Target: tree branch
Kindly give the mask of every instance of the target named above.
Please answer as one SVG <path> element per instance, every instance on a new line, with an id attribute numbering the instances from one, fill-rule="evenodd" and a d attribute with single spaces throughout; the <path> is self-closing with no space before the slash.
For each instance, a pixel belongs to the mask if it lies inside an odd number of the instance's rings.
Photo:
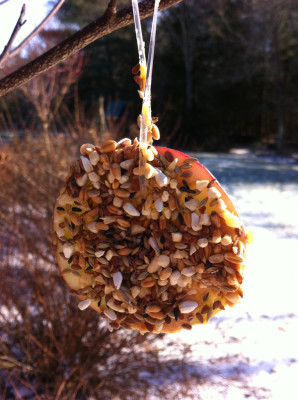
<path id="1" fill-rule="evenodd" d="M 109 5 L 105 13 L 99 18 L 40 56 L 19 69 L 1 80 L 0 81 L 0 96 L 4 95 L 19 86 L 27 82 L 36 76 L 46 71 L 55 65 L 69 57 L 71 55 L 79 51 L 97 39 L 107 35 L 114 31 L 129 25 L 133 23 L 133 15 L 132 8 L 123 9 L 115 13 L 117 1 L 110 0 Z M 154 4 L 154 0 L 143 0 L 139 5 L 141 19 L 147 18 L 153 14 Z M 161 0 L 159 10 L 163 10 L 183 1 L 181 0 Z M 115 11 L 111 13 L 111 9 Z"/>
<path id="2" fill-rule="evenodd" d="M 9 58 L 12 58 L 22 50 L 34 36 L 38 35 L 39 33 L 45 26 L 49 21 L 58 11 L 61 7 L 65 1 L 66 0 L 59 0 L 55 5 L 51 11 L 41 22 L 30 34 L 27 38 L 23 40 L 20 44 L 9 53 Z M 0 64 L 1 66 L 1 61 Z"/>
<path id="3" fill-rule="evenodd" d="M 23 4 L 20 15 L 15 26 L 13 31 L 10 37 L 6 46 L 5 46 L 3 51 L 1 55 L 0 56 L 0 67 L 9 57 L 9 53 L 14 40 L 17 34 L 26 21 L 23 21 L 26 9 L 26 5 L 24 4 Z"/>

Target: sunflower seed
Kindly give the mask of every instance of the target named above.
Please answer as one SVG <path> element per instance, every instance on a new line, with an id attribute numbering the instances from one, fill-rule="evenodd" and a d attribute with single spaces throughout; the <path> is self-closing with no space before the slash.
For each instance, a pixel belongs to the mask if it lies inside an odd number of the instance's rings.
<path id="1" fill-rule="evenodd" d="M 86 184 L 88 180 L 88 175 L 86 174 L 84 174 L 80 176 L 75 178 L 76 180 L 77 185 L 81 187 L 82 187 Z"/>
<path id="2" fill-rule="evenodd" d="M 104 313 L 110 320 L 115 321 L 117 319 L 117 315 L 116 314 L 113 310 L 109 309 L 105 309 L 104 312 Z"/>
<path id="3" fill-rule="evenodd" d="M 63 253 L 66 259 L 69 259 L 72 255 L 74 251 L 74 247 L 71 243 L 67 242 L 63 245 L 62 249 L 63 251 Z"/>
<path id="4" fill-rule="evenodd" d="M 163 203 L 161 199 L 159 198 L 157 199 L 156 199 L 154 204 L 157 211 L 160 212 L 163 210 Z"/>
<path id="5" fill-rule="evenodd" d="M 122 283 L 123 277 L 122 273 L 119 271 L 113 274 L 113 281 L 116 288 L 117 289 L 119 289 L 120 288 Z"/>
<path id="6" fill-rule="evenodd" d="M 184 268 L 181 270 L 181 274 L 188 277 L 193 276 L 196 272 L 196 270 L 194 266 L 189 267 Z"/>
<path id="7" fill-rule="evenodd" d="M 149 244 L 153 249 L 158 256 L 160 254 L 160 250 L 157 243 L 155 238 L 152 236 L 151 236 L 148 241 Z"/>
<path id="8" fill-rule="evenodd" d="M 198 303 L 194 301 L 188 300 L 181 302 L 178 306 L 180 310 L 181 313 L 184 314 L 189 313 L 193 311 L 198 307 Z"/>
<path id="9" fill-rule="evenodd" d="M 89 307 L 91 303 L 91 299 L 85 299 L 87 300 L 80 301 L 78 305 L 78 308 L 83 311 L 84 310 Z"/>
<path id="10" fill-rule="evenodd" d="M 140 290 L 140 287 L 136 286 L 134 286 L 130 288 L 131 292 L 133 298 L 136 298 L 140 292 L 141 288 Z"/>
<path id="11" fill-rule="evenodd" d="M 129 170 L 134 164 L 135 163 L 133 159 L 128 159 L 120 163 L 120 166 L 122 169 Z"/>
<path id="12" fill-rule="evenodd" d="M 131 203 L 125 203 L 123 207 L 124 211 L 128 214 L 132 216 L 140 216 L 140 212 L 136 209 L 135 208 Z"/>
<path id="13" fill-rule="evenodd" d="M 99 155 L 97 151 L 94 151 L 89 154 L 89 159 L 92 165 L 94 166 L 98 163 L 99 159 Z"/>
<path id="14" fill-rule="evenodd" d="M 168 185 L 169 181 L 169 179 L 162 171 L 157 168 L 156 167 L 157 172 L 157 176 L 156 174 L 155 179 L 159 187 L 162 187 Z"/>
<path id="15" fill-rule="evenodd" d="M 84 170 L 88 173 L 93 171 L 93 167 L 88 158 L 84 156 L 81 156 L 80 159 L 81 159 Z"/>

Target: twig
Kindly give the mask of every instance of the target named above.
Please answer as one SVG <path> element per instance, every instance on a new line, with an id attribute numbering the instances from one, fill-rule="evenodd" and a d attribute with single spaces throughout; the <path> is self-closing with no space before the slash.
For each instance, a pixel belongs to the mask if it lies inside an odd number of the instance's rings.
<path id="1" fill-rule="evenodd" d="M 0 67 L 7 59 L 8 57 L 9 59 L 9 52 L 15 38 L 18 32 L 25 23 L 26 21 L 27 20 L 23 21 L 26 9 L 26 5 L 24 4 L 23 4 L 20 15 L 15 26 L 13 31 L 10 37 L 6 46 L 5 46 L 3 51 L 1 55 L 0 56 Z"/>
<path id="2" fill-rule="evenodd" d="M 116 16 L 117 6 L 118 0 L 110 0 L 106 10 L 105 13 L 106 16 L 110 16 L 109 20 L 114 18 Z"/>
<path id="3" fill-rule="evenodd" d="M 55 65 L 69 57 L 71 55 L 79 51 L 97 39 L 109 34 L 114 31 L 129 25 L 133 23 L 133 18 L 132 7 L 118 11 L 114 16 L 110 16 L 110 11 L 91 23 L 62 42 L 40 56 L 6 77 L 0 80 L 0 96 L 4 95 L 19 86 L 27 82 L 36 76 L 46 71 Z M 150 0 L 144 0 L 139 4 L 141 20 L 152 15 L 154 6 L 154 1 Z M 161 0 L 159 10 L 163 10 L 183 1 L 181 0 Z M 111 0 L 109 4 L 114 5 L 115 0 Z M 107 10 L 112 8 L 110 5 Z"/>
<path id="4" fill-rule="evenodd" d="M 1 1 L 0 2 L 0 6 L 9 1 L 10 0 L 3 0 Z"/>
<path id="5" fill-rule="evenodd" d="M 49 21 L 58 11 L 61 7 L 65 1 L 66 0 L 59 0 L 52 10 L 30 34 L 29 36 L 25 38 L 22 42 L 9 53 L 9 58 L 12 58 L 22 50 L 34 36 L 38 35 L 39 33 L 45 26 Z"/>

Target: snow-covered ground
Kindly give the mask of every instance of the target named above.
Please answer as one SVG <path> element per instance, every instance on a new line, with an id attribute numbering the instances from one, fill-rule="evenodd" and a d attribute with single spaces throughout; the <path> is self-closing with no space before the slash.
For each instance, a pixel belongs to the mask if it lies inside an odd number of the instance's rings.
<path id="1" fill-rule="evenodd" d="M 296 295 L 297 291 L 298 273 L 298 165 L 294 160 L 282 158 L 259 158 L 251 156 L 196 154 L 199 159 L 218 179 L 229 194 L 247 229 L 254 233 L 254 242 L 249 245 L 244 285 L 244 298 L 241 304 L 220 313 L 211 320 L 208 326 L 196 326 L 192 330 L 173 335 L 179 348 L 179 341 L 195 344 L 189 368 L 193 376 L 189 389 L 197 399 L 210 400 L 226 399 L 230 400 L 251 399 L 298 400 L 298 347 L 297 343 L 298 331 L 298 303 Z"/>

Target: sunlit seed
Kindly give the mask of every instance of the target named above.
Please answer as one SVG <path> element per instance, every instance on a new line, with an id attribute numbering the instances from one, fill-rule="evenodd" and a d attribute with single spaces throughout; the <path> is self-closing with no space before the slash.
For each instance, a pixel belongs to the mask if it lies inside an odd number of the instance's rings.
<path id="1" fill-rule="evenodd" d="M 191 211 L 195 211 L 198 207 L 198 201 L 192 198 L 192 199 L 189 200 L 184 203 L 185 207 Z"/>
<path id="2" fill-rule="evenodd" d="M 163 202 L 167 202 L 169 199 L 169 192 L 167 191 L 163 191 L 161 198 L 161 199 Z"/>
<path id="3" fill-rule="evenodd" d="M 159 198 L 155 200 L 154 204 L 157 211 L 160 212 L 163 210 L 163 203 L 161 199 Z"/>
<path id="4" fill-rule="evenodd" d="M 63 245 L 62 250 L 64 255 L 66 259 L 69 259 L 72 255 L 74 251 L 74 246 L 70 243 L 67 242 Z"/>
<path id="5" fill-rule="evenodd" d="M 197 250 L 197 249 L 194 243 L 191 243 L 190 247 L 190 251 L 189 252 L 190 256 L 194 254 Z"/>
<path id="6" fill-rule="evenodd" d="M 200 191 L 204 190 L 207 186 L 209 183 L 209 181 L 207 180 L 203 180 L 199 181 L 200 180 L 196 181 L 196 189 Z"/>
<path id="7" fill-rule="evenodd" d="M 196 272 L 196 270 L 194 266 L 190 266 L 192 267 L 187 267 L 182 269 L 181 272 L 182 275 L 189 277 L 193 276 Z"/>
<path id="8" fill-rule="evenodd" d="M 106 251 L 100 250 L 98 252 L 97 250 L 94 254 L 95 256 L 99 258 L 103 256 L 105 252 Z"/>
<path id="9" fill-rule="evenodd" d="M 96 227 L 96 222 L 91 222 L 91 223 L 87 225 L 87 229 L 91 232 L 93 233 L 97 233 L 98 231 L 98 229 Z"/>
<path id="10" fill-rule="evenodd" d="M 116 315 L 115 311 L 114 311 L 110 309 L 106 309 L 105 308 L 104 313 L 109 319 L 113 321 L 117 319 L 117 315 Z"/>
<path id="11" fill-rule="evenodd" d="M 209 214 L 205 213 L 201 215 L 200 218 L 200 225 L 207 225 L 205 226 L 211 225 L 210 217 Z"/>
<path id="12" fill-rule="evenodd" d="M 153 249 L 158 256 L 160 254 L 160 250 L 157 243 L 155 238 L 152 236 L 151 236 L 148 241 L 149 244 Z"/>
<path id="13" fill-rule="evenodd" d="M 194 301 L 188 300 L 181 302 L 178 306 L 181 313 L 184 314 L 189 313 L 193 311 L 198 307 L 198 303 Z"/>
<path id="14" fill-rule="evenodd" d="M 169 267 L 166 268 L 161 270 L 160 275 L 159 273 L 160 280 L 165 280 L 169 278 L 171 275 L 172 271 L 173 270 Z"/>
<path id="15" fill-rule="evenodd" d="M 152 135 L 153 139 L 158 140 L 160 139 L 160 132 L 158 127 L 154 124 L 152 126 Z"/>
<path id="16" fill-rule="evenodd" d="M 113 274 L 113 281 L 116 288 L 117 289 L 119 289 L 120 288 L 122 283 L 123 277 L 122 273 L 119 271 Z"/>
<path id="17" fill-rule="evenodd" d="M 84 174 L 76 178 L 76 182 L 78 186 L 82 187 L 86 184 L 88 180 L 88 175 L 86 174 Z"/>
<path id="18" fill-rule="evenodd" d="M 191 215 L 191 227 L 194 231 L 198 231 L 202 229 L 202 225 L 200 223 L 200 219 L 199 215 L 193 212 Z"/>
<path id="19" fill-rule="evenodd" d="M 138 225 L 132 225 L 131 228 L 131 235 L 136 235 L 144 232 L 146 229 L 145 227 Z"/>
<path id="20" fill-rule="evenodd" d="M 172 189 L 176 189 L 178 184 L 177 180 L 173 179 L 172 178 L 170 182 L 170 186 Z"/>
<path id="21" fill-rule="evenodd" d="M 161 268 L 165 268 L 169 265 L 170 261 L 170 258 L 166 255 L 160 255 L 158 258 L 158 262 L 159 266 L 163 267 Z"/>
<path id="22" fill-rule="evenodd" d="M 156 174 L 155 179 L 159 187 L 161 187 L 166 186 L 169 182 L 169 180 L 167 176 L 157 168 L 156 171 L 157 169 L 157 176 Z"/>
<path id="23" fill-rule="evenodd" d="M 120 167 L 126 170 L 128 170 L 134 165 L 135 161 L 132 159 L 128 159 L 120 163 Z"/>
<path id="24" fill-rule="evenodd" d="M 219 190 L 214 187 L 210 187 L 212 188 L 208 189 L 207 194 L 209 200 L 215 199 L 216 198 L 220 198 L 221 196 L 221 192 L 220 194 Z"/>
<path id="25" fill-rule="evenodd" d="M 136 209 L 135 208 L 131 203 L 125 203 L 123 207 L 124 211 L 128 214 L 132 216 L 140 216 L 140 212 Z"/>
<path id="26" fill-rule="evenodd" d="M 134 298 L 136 298 L 140 292 L 141 288 L 140 290 L 140 287 L 136 286 L 134 286 L 130 288 L 132 296 Z"/>
<path id="27" fill-rule="evenodd" d="M 149 288 L 154 286 L 156 282 L 156 280 L 152 277 L 148 276 L 150 277 L 148 277 L 141 281 L 141 286 L 145 288 Z"/>
<path id="28" fill-rule="evenodd" d="M 172 238 L 173 242 L 181 242 L 182 238 L 182 233 L 178 232 L 174 232 L 176 233 L 171 233 Z"/>
<path id="29" fill-rule="evenodd" d="M 80 302 L 79 301 L 78 307 L 79 309 L 83 311 L 83 310 L 87 309 L 90 305 L 91 303 L 91 299 L 88 299 L 84 300 Z"/>
<path id="30" fill-rule="evenodd" d="M 84 170 L 88 173 L 93 171 L 93 167 L 88 158 L 84 156 L 81 156 L 80 159 L 81 159 Z"/>
<path id="31" fill-rule="evenodd" d="M 89 159 L 92 165 L 94 166 L 98 163 L 99 159 L 99 155 L 97 151 L 92 151 L 89 155 Z"/>
<path id="32" fill-rule="evenodd" d="M 164 214 L 164 216 L 167 217 L 165 218 L 169 220 L 170 219 L 172 214 L 170 209 L 165 209 Z"/>
<path id="33" fill-rule="evenodd" d="M 219 211 L 224 211 L 227 207 L 223 200 L 221 199 L 219 199 L 216 206 L 216 210 Z"/>
<path id="34" fill-rule="evenodd" d="M 200 238 L 199 240 L 198 238 L 197 244 L 200 248 L 204 248 L 208 246 L 208 239 L 206 238 Z"/>
<path id="35" fill-rule="evenodd" d="M 213 264 L 215 264 L 223 262 L 224 258 L 224 255 L 222 254 L 214 254 L 209 257 L 209 262 Z"/>
<path id="36" fill-rule="evenodd" d="M 158 262 L 158 258 L 156 257 L 154 257 L 149 264 L 147 270 L 150 273 L 154 273 L 156 272 L 161 268 Z"/>
<path id="37" fill-rule="evenodd" d="M 83 144 L 80 148 L 80 153 L 84 156 L 93 152 L 94 148 L 94 145 L 92 144 L 87 143 Z"/>

